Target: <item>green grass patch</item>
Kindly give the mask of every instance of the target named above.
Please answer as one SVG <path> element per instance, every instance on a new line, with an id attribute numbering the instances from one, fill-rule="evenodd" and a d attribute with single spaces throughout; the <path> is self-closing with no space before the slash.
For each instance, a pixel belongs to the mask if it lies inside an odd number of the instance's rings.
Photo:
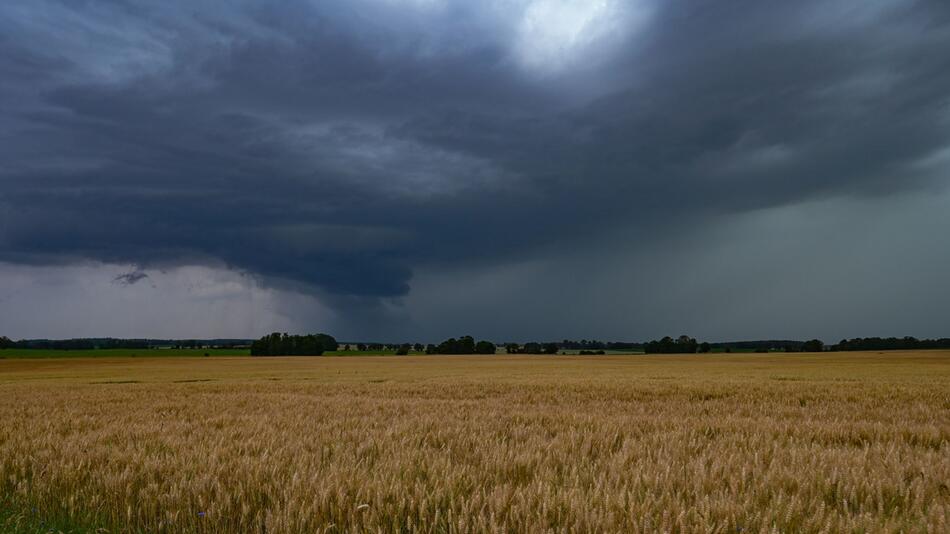
<path id="1" fill-rule="evenodd" d="M 64 534 L 93 534 L 107 531 L 89 525 L 79 524 L 65 517 L 45 514 L 36 508 L 20 507 L 9 501 L 0 500 L 0 534 L 45 534 L 49 533 Z"/>

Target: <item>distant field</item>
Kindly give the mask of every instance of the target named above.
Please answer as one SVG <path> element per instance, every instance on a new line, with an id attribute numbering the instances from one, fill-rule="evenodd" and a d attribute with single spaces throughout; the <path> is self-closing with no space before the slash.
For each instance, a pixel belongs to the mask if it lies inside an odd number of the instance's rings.
<path id="1" fill-rule="evenodd" d="M 684 356 L 426 356 L 390 357 L 5 359 L 0 362 L 0 531 L 149 532 L 948 532 L 950 505 L 950 351 Z"/>
<path id="2" fill-rule="evenodd" d="M 606 355 L 614 355 L 637 354 L 643 354 L 643 351 L 629 350 L 604 350 Z M 561 354 L 576 355 L 582 350 L 592 350 L 596 351 L 601 349 L 563 349 L 558 352 Z"/>
<path id="3" fill-rule="evenodd" d="M 250 356 L 250 349 L 117 349 L 71 350 L 19 349 L 5 349 L 0 351 L 0 359 L 41 358 L 70 358 L 135 357 L 203 357 L 206 352 L 210 356 Z M 365 351 L 347 350 L 327 351 L 323 356 L 354 356 L 395 355 L 396 350 L 369 350 Z M 643 351 L 625 350 L 605 350 L 606 355 L 620 355 L 643 354 Z M 560 354 L 577 355 L 581 349 L 567 349 L 559 351 Z M 732 349 L 733 353 L 754 353 L 754 349 Z M 712 353 L 723 353 L 724 349 L 712 349 Z M 419 351 L 410 351 L 410 355 L 424 355 Z M 504 349 L 499 348 L 498 354 L 505 354 Z"/>
<path id="4" fill-rule="evenodd" d="M 206 353 L 210 356 L 244 356 L 249 355 L 249 349 L 106 349 L 72 350 L 20 349 L 14 348 L 0 350 L 0 359 L 6 358 L 27 359 L 70 358 L 162 357 L 203 357 Z"/>
<path id="5" fill-rule="evenodd" d="M 357 350 L 340 350 L 336 351 L 329 351 L 323 354 L 326 356 L 361 356 L 384 355 L 390 355 L 394 356 L 396 352 L 395 350 L 355 351 Z M 420 355 L 425 354 L 422 352 L 414 351 L 410 351 L 409 355 Z"/>
<path id="6" fill-rule="evenodd" d="M 17 349 L 8 349 L 0 350 L 0 359 L 20 359 L 77 358 L 103 358 L 146 357 L 154 358 L 169 357 L 202 357 L 206 354 L 210 356 L 250 356 L 249 349 L 239 349 L 110 349 L 76 350 Z M 395 350 L 369 351 L 357 351 L 341 350 L 326 352 L 325 356 L 387 355 L 395 355 Z M 422 354 L 414 351 L 409 354 Z"/>

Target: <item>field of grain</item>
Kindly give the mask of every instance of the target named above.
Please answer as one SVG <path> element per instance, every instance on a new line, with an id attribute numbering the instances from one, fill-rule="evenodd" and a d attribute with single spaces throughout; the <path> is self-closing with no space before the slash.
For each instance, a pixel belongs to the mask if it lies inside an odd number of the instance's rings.
<path id="1" fill-rule="evenodd" d="M 949 532 L 950 503 L 950 352 L 929 351 L 900 353 L 668 356 L 461 356 L 269 358 L 165 358 L 0 360 L 0 531 L 221 532 Z"/>

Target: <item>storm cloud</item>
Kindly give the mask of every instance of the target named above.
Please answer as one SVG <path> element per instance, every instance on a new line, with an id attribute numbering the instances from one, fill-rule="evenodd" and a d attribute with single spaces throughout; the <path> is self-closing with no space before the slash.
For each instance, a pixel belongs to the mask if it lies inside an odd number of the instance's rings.
<path id="1" fill-rule="evenodd" d="M 950 5 L 943 1 L 766 1 L 380 0 L 252 2 L 80 2 L 34 0 L 0 5 L 0 259 L 9 273 L 27 266 L 71 268 L 126 282 L 118 291 L 169 291 L 149 273 L 198 267 L 250 277 L 261 289 L 316 301 L 297 310 L 354 337 L 406 339 L 474 333 L 481 336 L 540 337 L 568 335 L 635 339 L 692 329 L 709 337 L 883 335 L 894 315 L 883 312 L 813 324 L 815 303 L 855 298 L 873 311 L 889 301 L 864 295 L 877 282 L 911 277 L 939 296 L 950 292 L 942 271 L 913 262 L 897 272 L 881 266 L 873 241 L 850 251 L 873 270 L 867 279 L 827 283 L 836 267 L 812 267 L 800 258 L 840 258 L 843 243 L 862 239 L 882 211 L 891 214 L 879 232 L 908 259 L 922 256 L 947 267 L 946 217 L 923 224 L 918 211 L 944 209 L 950 158 Z M 713 326 L 694 304 L 723 301 L 723 286 L 732 294 L 769 295 L 788 304 L 769 325 L 746 298 L 718 314 Z M 922 330 L 897 334 L 942 335 L 926 306 L 913 315 Z M 712 279 L 726 257 L 748 257 Z M 842 231 L 841 240 L 813 239 L 830 228 Z M 240 327 L 207 335 L 260 335 Z"/>

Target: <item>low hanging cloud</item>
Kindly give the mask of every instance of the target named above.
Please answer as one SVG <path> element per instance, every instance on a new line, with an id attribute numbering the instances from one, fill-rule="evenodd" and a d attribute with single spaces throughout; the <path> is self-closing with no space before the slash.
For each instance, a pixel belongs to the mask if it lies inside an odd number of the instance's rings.
<path id="1" fill-rule="evenodd" d="M 314 296 L 341 315 L 340 330 L 397 335 L 404 330 L 440 335 L 412 322 L 441 306 L 412 292 L 449 273 L 473 277 L 523 263 L 570 257 L 575 250 L 635 269 L 641 252 L 757 212 L 838 200 L 907 198 L 946 187 L 950 141 L 950 72 L 943 51 L 950 49 L 950 6 L 942 1 L 733 1 L 710 3 L 639 0 L 592 3 L 557 0 L 494 2 L 365 0 L 207 5 L 190 2 L 96 3 L 41 0 L 0 5 L 0 261 L 12 265 L 68 266 L 90 262 L 141 267 L 114 279 L 130 287 L 157 270 L 202 265 L 251 275 L 266 287 Z M 577 274 L 561 270 L 538 294 L 555 290 Z M 461 315 L 446 330 L 479 321 Z M 723 243 L 703 242 L 711 252 L 729 242 Z M 625 334 L 619 324 L 603 333 Z"/>

